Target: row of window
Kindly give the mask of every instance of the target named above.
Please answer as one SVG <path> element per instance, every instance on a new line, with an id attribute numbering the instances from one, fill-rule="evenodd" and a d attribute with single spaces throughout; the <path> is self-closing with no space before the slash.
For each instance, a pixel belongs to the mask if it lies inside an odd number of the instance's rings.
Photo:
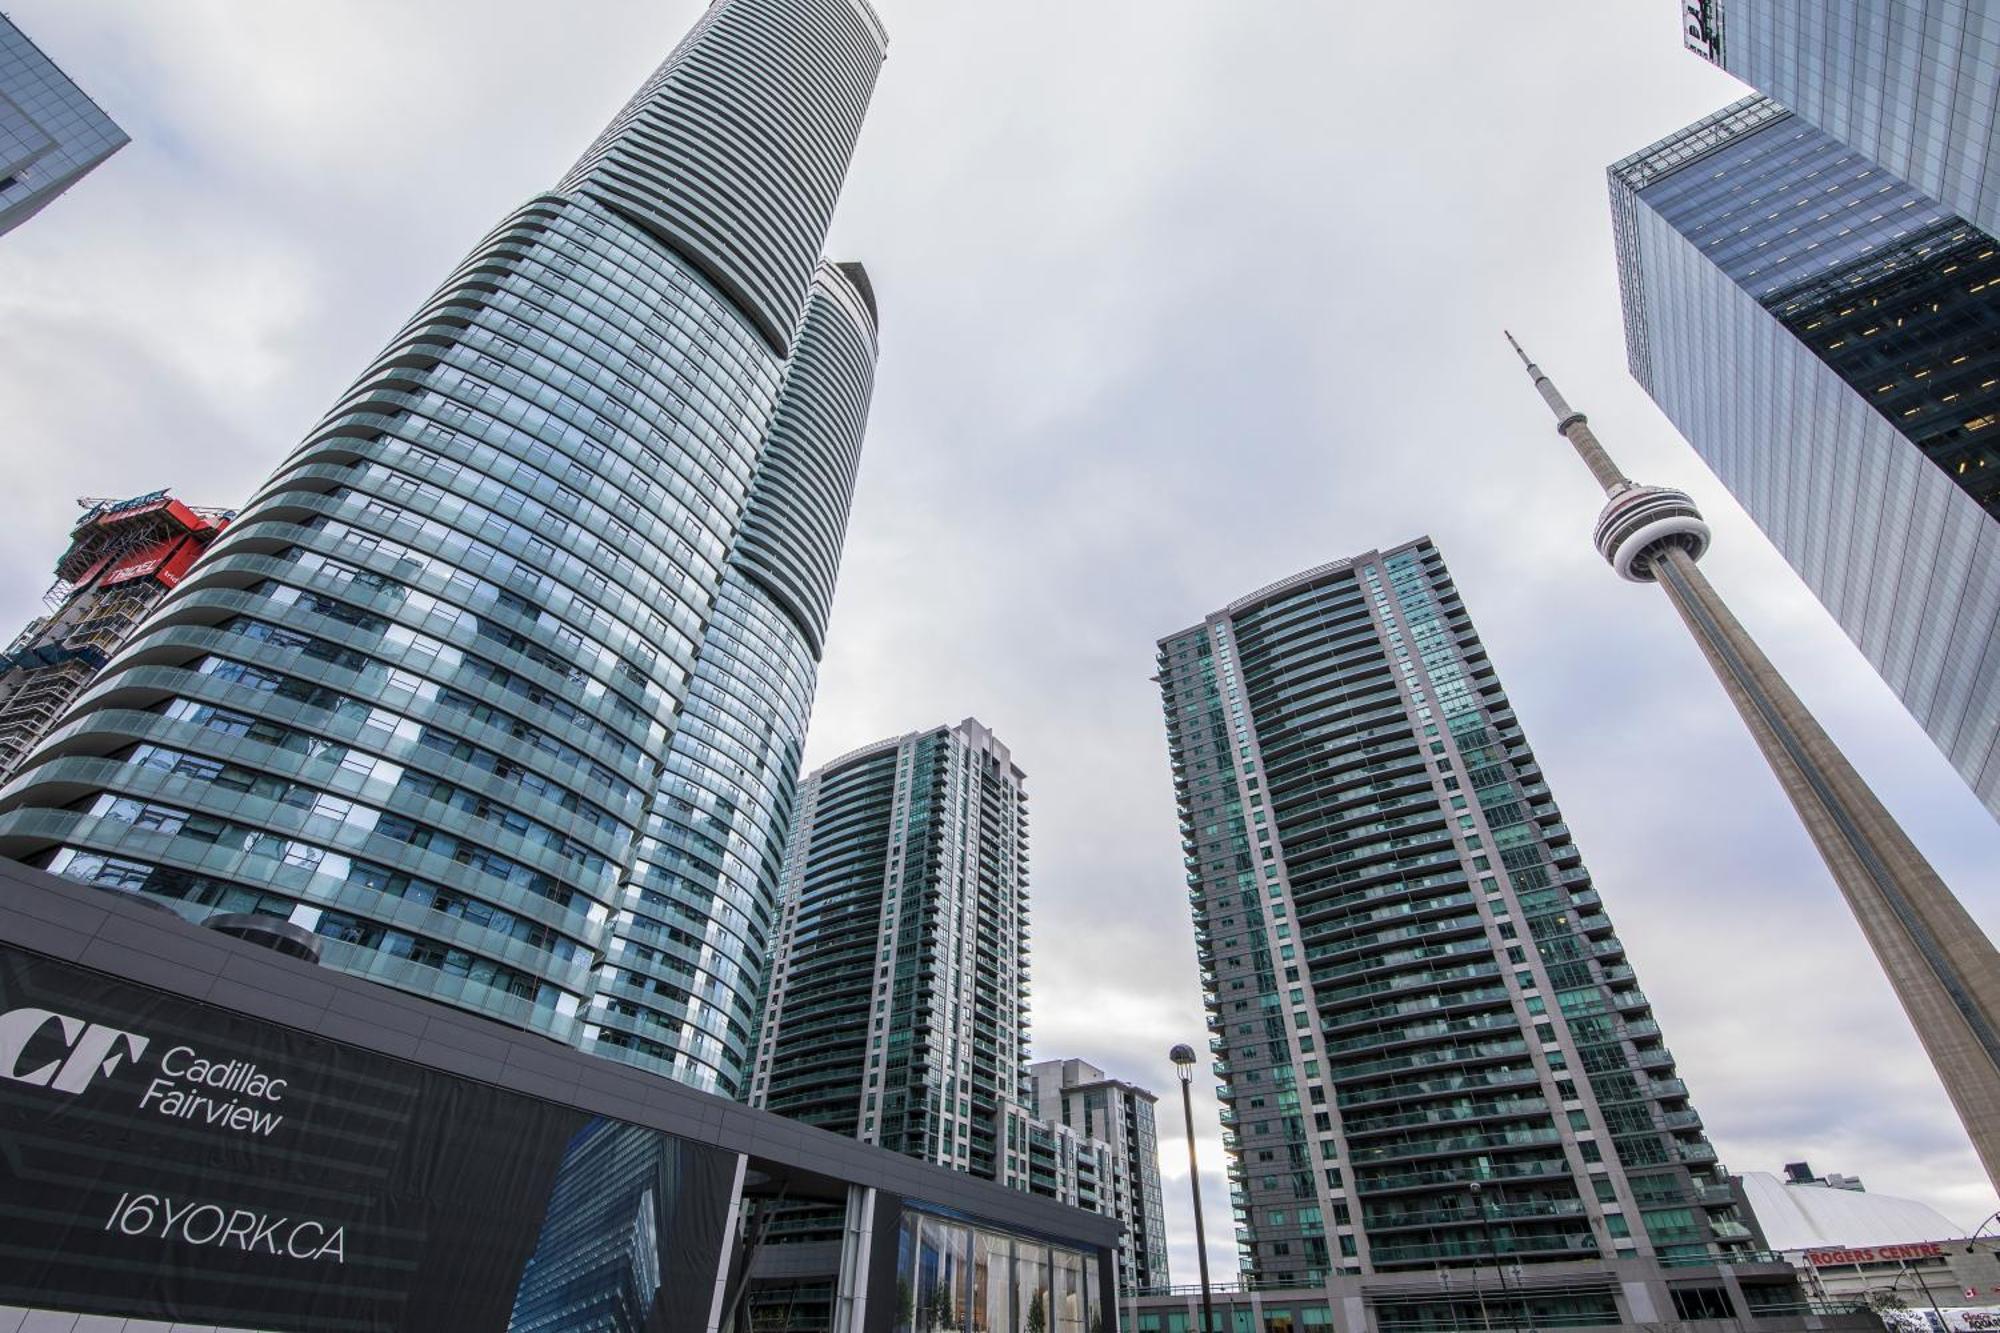
<path id="1" fill-rule="evenodd" d="M 221 629 L 355 673 L 362 681 L 382 689 L 407 690 L 414 700 L 429 700 L 478 721 L 487 723 L 561 763 L 576 767 L 585 778 L 608 790 L 614 799 L 629 801 L 641 795 L 639 789 L 582 752 L 480 702 L 436 683 L 435 676 L 463 675 L 484 684 L 497 685 L 535 701 L 537 696 L 550 697 L 544 687 L 479 658 L 439 643 L 435 660 L 449 665 L 422 677 L 320 637 L 247 616 L 225 622 Z M 414 733 L 414 724 L 399 710 L 369 706 L 369 723 L 391 724 L 398 736 Z M 223 659 L 205 659 L 224 663 L 243 672 L 246 683 L 256 684 L 249 672 L 292 683 L 288 688 L 308 688 L 302 680 Z M 330 710 L 350 715 L 361 706 L 359 699 L 333 692 Z M 435 641 L 411 645 L 421 653 L 431 648 Z M 501 762 L 497 756 L 490 763 L 491 771 L 501 772 Z"/>
<path id="2" fill-rule="evenodd" d="M 228 735 L 240 736 L 342 768 L 361 781 L 375 780 L 424 799 L 442 802 L 497 824 L 534 845 L 544 847 L 593 874 L 603 871 L 605 858 L 576 839 L 514 809 L 450 783 L 327 740 L 320 736 L 194 699 L 174 699 L 156 708 L 163 716 Z M 532 774 L 435 727 L 421 727 L 406 719 L 399 722 L 397 735 L 414 734 L 417 745 L 502 777 L 515 774 L 532 779 Z M 579 802 L 579 813 L 591 811 L 584 821 L 609 831 L 619 826 L 594 808 Z M 251 791 L 254 775 L 238 769 L 243 778 L 232 787 Z M 313 790 L 267 778 L 264 783 L 304 790 Z"/>

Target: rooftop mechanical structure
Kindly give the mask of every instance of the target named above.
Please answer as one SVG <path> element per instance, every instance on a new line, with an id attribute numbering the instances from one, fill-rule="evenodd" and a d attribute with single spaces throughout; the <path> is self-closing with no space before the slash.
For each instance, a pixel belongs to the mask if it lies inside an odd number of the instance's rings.
<path id="1" fill-rule="evenodd" d="M 231 511 L 191 508 L 162 490 L 122 500 L 83 498 L 77 502 L 84 511 L 70 532 L 70 545 L 56 564 L 56 579 L 43 598 L 50 612 L 29 622 L 0 659 L 0 781 L 10 776 L 26 752 L 120 647 L 147 611 L 175 586 L 232 516 Z"/>
<path id="2" fill-rule="evenodd" d="M 1508 338 L 1566 437 L 1609 497 L 1593 531 L 1596 548 L 1624 579 L 1661 585 L 1715 670 L 1814 841 L 1917 1032 L 1990 1178 L 2000 1186 L 2000 954 L 1696 567 L 1711 535 L 1692 500 L 1681 491 L 1635 484 L 1618 469 L 1589 426 L 1509 334 Z"/>

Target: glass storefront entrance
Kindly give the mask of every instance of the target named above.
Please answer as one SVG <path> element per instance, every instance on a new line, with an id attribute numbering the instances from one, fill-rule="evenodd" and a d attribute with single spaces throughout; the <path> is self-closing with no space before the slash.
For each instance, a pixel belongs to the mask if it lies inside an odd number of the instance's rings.
<path id="1" fill-rule="evenodd" d="M 992 1230 L 971 1223 L 912 1210 L 903 1217 L 899 1244 L 896 1333 L 1106 1333 L 1097 1259 L 1091 1253 Z"/>

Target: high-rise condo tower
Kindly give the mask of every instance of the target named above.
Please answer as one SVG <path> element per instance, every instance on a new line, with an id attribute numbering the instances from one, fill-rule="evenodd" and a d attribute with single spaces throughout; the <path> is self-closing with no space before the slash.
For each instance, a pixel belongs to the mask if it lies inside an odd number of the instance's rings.
<path id="1" fill-rule="evenodd" d="M 1027 1112 L 1028 848 L 1025 779 L 1007 747 L 975 719 L 865 746 L 824 766 L 805 780 L 787 862 L 782 922 L 751 1094 L 752 1104 L 1000 1183 L 1027 1185 Z"/>
<path id="2" fill-rule="evenodd" d="M 1117 1217 L 1126 1230 L 1119 1251 L 1120 1286 L 1125 1292 L 1170 1286 L 1155 1111 L 1156 1095 L 1080 1059 L 1039 1060 L 1030 1067 L 1034 1114 L 1042 1121 L 1068 1126 L 1083 1138 L 1110 1146 L 1111 1178 L 1100 1186 L 1107 1205 L 1099 1209 Z"/>
<path id="3" fill-rule="evenodd" d="M 192 563 L 228 522 L 227 511 L 193 509 L 162 490 L 124 499 L 80 499 L 84 511 L 71 529 L 69 546 L 55 564 L 55 581 L 43 598 L 49 612 L 26 625 L 0 660 L 0 782 L 4 782 L 34 743 L 120 647 L 147 611 L 185 576 Z"/>
<path id="4" fill-rule="evenodd" d="M 874 295 L 858 268 L 822 265 L 820 249 L 885 51 L 885 33 L 864 0 L 717 0 L 557 187 L 524 203 L 479 244 L 274 474 L 0 792 L 0 851 L 92 884 L 156 896 L 188 914 L 268 912 L 316 932 L 328 964 L 736 1096 L 743 1090 L 776 900 L 782 840 L 873 369 Z"/>
<path id="5" fill-rule="evenodd" d="M 1438 550 L 1420 539 L 1320 566 L 1255 591 L 1159 642 L 1157 661 L 1234 1195 L 1243 1276 L 1257 1282 L 1332 1282 L 1387 1326 L 1422 1326 L 1536 1292 L 1538 1321 L 1616 1322 L 1610 1298 L 1598 1299 L 1611 1260 L 1715 1266 L 1751 1243 L 1699 1119 L 1596 888 Z M 1431 1282 L 1435 1269 L 1485 1269 Z"/>
<path id="6" fill-rule="evenodd" d="M 861 265 L 822 263 L 815 274 L 755 477 L 637 849 L 630 862 L 606 966 L 599 970 L 580 1040 L 581 1046 L 704 1085 L 709 1068 L 741 1069 L 742 1076 L 716 1086 L 739 1097 L 746 1090 L 757 995 L 765 980 L 801 761 L 870 397 L 876 351 L 873 291 Z"/>
<path id="7" fill-rule="evenodd" d="M 1597 549 L 1623 579 L 1659 584 L 1707 657 L 1803 822 L 1917 1032 L 1991 1179 L 2000 1187 L 2000 955 L 1733 614 L 1695 564 L 1709 545 L 1709 530 L 1689 496 L 1675 489 L 1635 484 L 1618 469 L 1588 424 L 1508 335 L 1546 405 L 1608 498 L 1593 531 Z"/>

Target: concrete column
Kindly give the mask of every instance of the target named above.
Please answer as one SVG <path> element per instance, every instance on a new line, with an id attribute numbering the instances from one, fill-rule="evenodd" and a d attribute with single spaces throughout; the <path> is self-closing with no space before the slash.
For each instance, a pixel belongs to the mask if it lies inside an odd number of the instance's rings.
<path id="1" fill-rule="evenodd" d="M 1640 1280 L 1625 1280 L 1619 1283 L 1625 1311 L 1632 1325 L 1642 1327 L 1659 1322 L 1662 1318 L 1660 1305 L 1655 1292 L 1655 1284 Z"/>
<path id="2" fill-rule="evenodd" d="M 733 1311 L 728 1308 L 727 1297 L 730 1283 L 732 1260 L 737 1251 L 742 1219 L 743 1188 L 747 1172 L 747 1157 L 738 1154 L 736 1160 L 729 1207 L 723 1232 L 717 1269 L 706 1327 L 708 1333 L 723 1333 L 723 1325 Z"/>
<path id="3" fill-rule="evenodd" d="M 1730 695 L 1825 861 L 1919 1036 L 1992 1182 L 2000 1189 L 2000 954 L 1731 613 L 1685 551 L 1671 547 L 1653 559 L 1656 576 Z"/>
<path id="4" fill-rule="evenodd" d="M 848 1189 L 845 1217 L 842 1230 L 840 1259 L 832 1315 L 832 1333 L 862 1333 L 866 1326 L 867 1294 L 875 1225 L 877 1190 L 852 1184 Z"/>

